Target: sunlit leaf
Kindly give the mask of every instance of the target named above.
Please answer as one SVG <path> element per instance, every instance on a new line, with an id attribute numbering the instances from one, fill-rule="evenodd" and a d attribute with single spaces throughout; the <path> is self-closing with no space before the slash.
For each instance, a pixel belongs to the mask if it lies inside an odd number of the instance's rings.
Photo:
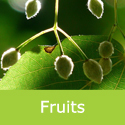
<path id="1" fill-rule="evenodd" d="M 54 50 L 49 53 L 48 54 L 45 50 L 45 46 L 40 46 L 36 47 L 31 51 L 29 51 L 22 55 L 21 59 L 13 66 L 12 66 L 3 78 L 1 82 L 0 83 L 0 89 L 97 89 L 125 89 L 125 57 L 124 50 L 123 46 L 116 41 L 112 40 L 115 50 L 114 48 L 114 53 L 111 57 L 113 66 L 112 70 L 108 75 L 104 76 L 103 80 L 101 84 L 97 84 L 92 82 L 84 75 L 83 70 L 83 60 L 77 49 L 70 43 L 68 39 L 65 39 L 62 43 L 64 50 L 65 54 L 72 58 L 72 59 L 74 63 L 74 70 L 71 76 L 66 80 L 60 78 L 54 68 L 54 62 L 57 56 L 60 56 L 59 51 L 60 53 L 58 46 L 56 46 Z M 72 37 L 86 54 L 89 58 L 94 59 L 97 61 L 99 61 L 101 57 L 100 56 L 98 50 L 99 45 L 101 41 L 107 40 L 107 37 L 103 36 L 74 36 Z"/>

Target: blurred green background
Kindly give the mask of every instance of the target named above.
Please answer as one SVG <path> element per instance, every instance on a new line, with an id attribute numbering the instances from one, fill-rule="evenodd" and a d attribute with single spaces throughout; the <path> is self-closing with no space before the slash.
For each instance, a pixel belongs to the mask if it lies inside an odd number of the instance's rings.
<path id="1" fill-rule="evenodd" d="M 44 30 L 53 26 L 54 16 L 55 0 L 41 0 L 42 4 L 42 8 L 39 14 L 34 18 L 30 20 L 27 20 L 25 15 L 24 8 L 24 4 L 26 0 L 1 0 L 0 3 L 0 54 L 1 56 L 3 52 L 12 47 L 16 47 L 23 42 L 29 38 L 42 30 Z M 107 1 L 114 1 L 112 0 L 101 0 L 103 1 L 105 5 L 105 9 L 104 13 L 103 18 L 99 20 L 88 11 L 86 4 L 87 4 L 87 0 L 60 0 L 59 17 L 59 26 L 70 35 L 108 35 L 112 26 L 114 22 L 114 12 L 113 7 L 106 2 Z M 21 51 L 22 55 L 25 51 L 29 50 L 35 46 L 40 45 L 52 45 L 56 43 L 56 41 L 55 37 L 53 33 L 49 33 L 40 37 L 33 41 L 28 45 L 24 48 Z M 125 34 L 125 20 L 124 16 L 125 12 L 125 6 L 120 7 L 120 3 L 119 5 L 118 12 L 118 18 L 119 24 Z M 116 31 L 115 35 L 114 33 L 114 38 L 120 42 L 124 47 L 125 45 L 125 41 L 119 31 Z M 1 68 L 0 71 L 0 78 L 2 78 L 4 72 Z M 60 37 L 62 41 L 65 37 L 64 36 L 60 34 Z M 125 4 L 125 0 L 120 0 L 123 1 L 124 1 Z M 121 1 L 119 0 L 118 0 L 119 3 Z"/>

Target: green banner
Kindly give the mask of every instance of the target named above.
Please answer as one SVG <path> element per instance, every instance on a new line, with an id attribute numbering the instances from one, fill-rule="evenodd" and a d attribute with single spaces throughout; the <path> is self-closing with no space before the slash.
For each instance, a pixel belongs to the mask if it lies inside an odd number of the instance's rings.
<path id="1" fill-rule="evenodd" d="M 88 124 L 86 125 L 94 124 L 98 125 L 103 124 L 109 125 L 124 124 L 125 100 L 124 102 L 125 92 L 123 91 L 68 91 L 57 91 L 52 90 L 50 91 L 47 90 L 43 91 L 0 91 L 0 124 L 2 125 L 6 125 L 10 124 L 15 125 L 21 124 L 24 125 L 28 125 L 32 124 L 36 125 L 47 124 L 45 125 L 51 124 L 56 124 L 54 125 L 62 124 L 66 124 L 64 125 L 71 124 L 75 125 L 80 124 Z"/>

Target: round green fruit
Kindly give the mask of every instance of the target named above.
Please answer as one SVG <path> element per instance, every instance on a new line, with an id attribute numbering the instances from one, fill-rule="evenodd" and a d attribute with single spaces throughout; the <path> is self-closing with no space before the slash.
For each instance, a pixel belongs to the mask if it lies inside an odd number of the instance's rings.
<path id="1" fill-rule="evenodd" d="M 66 55 L 62 55 L 62 56 L 57 57 L 54 63 L 55 67 L 55 69 L 61 78 L 66 79 L 67 80 L 70 75 L 71 75 L 73 71 L 74 65 L 71 58 Z"/>
<path id="2" fill-rule="evenodd" d="M 39 12 L 41 8 L 41 2 L 38 0 L 28 0 L 25 5 L 25 11 L 27 19 L 30 19 L 36 16 Z"/>
<path id="3" fill-rule="evenodd" d="M 90 12 L 99 19 L 100 18 L 102 17 L 104 9 L 104 5 L 102 1 L 100 0 L 88 0 L 88 1 L 87 5 Z"/>
<path id="4" fill-rule="evenodd" d="M 99 53 L 102 58 L 109 58 L 114 52 L 114 48 L 112 43 L 108 41 L 104 41 L 100 43 L 99 48 Z"/>
<path id="5" fill-rule="evenodd" d="M 101 58 L 99 62 L 99 63 L 101 66 L 103 70 L 103 75 L 106 75 L 110 73 L 112 69 L 112 60 L 109 58 Z"/>
<path id="6" fill-rule="evenodd" d="M 92 59 L 91 59 L 87 60 L 87 61 L 83 63 L 83 69 L 84 73 L 86 76 L 87 77 L 94 82 L 100 84 L 102 82 L 103 76 L 103 72 L 102 68 L 98 62 Z"/>
<path id="7" fill-rule="evenodd" d="M 21 58 L 21 54 L 17 51 L 16 50 L 15 48 L 11 48 L 9 49 L 2 54 L 1 61 L 1 67 L 3 70 L 7 70 L 8 69 L 13 65 Z"/>

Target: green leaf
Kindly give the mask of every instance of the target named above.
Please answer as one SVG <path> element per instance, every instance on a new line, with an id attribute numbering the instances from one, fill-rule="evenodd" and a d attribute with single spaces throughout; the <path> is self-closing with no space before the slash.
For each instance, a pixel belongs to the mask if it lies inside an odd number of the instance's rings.
<path id="1" fill-rule="evenodd" d="M 49 48 L 47 48 L 44 46 L 40 46 L 36 47 L 30 51 L 26 52 L 16 64 L 10 68 L 0 83 L 0 89 L 97 89 L 125 89 L 125 72 L 124 74 L 125 68 L 125 58 L 124 49 L 121 44 L 114 40 L 112 40 L 114 47 L 115 48 L 114 53 L 111 58 L 113 63 L 113 67 L 112 72 L 105 76 L 101 84 L 91 83 L 91 81 L 84 75 L 82 67 L 83 67 L 83 60 L 81 56 L 77 50 L 72 43 L 70 43 L 68 39 L 64 39 L 62 43 L 64 50 L 65 54 L 72 58 L 73 61 L 75 66 L 74 65 L 74 70 L 72 75 L 70 76 L 68 80 L 65 80 L 59 77 L 57 73 L 54 68 L 54 62 L 56 57 L 59 56 L 59 50 L 58 46 Z M 75 36 L 71 37 L 75 40 L 78 45 L 79 45 L 89 58 L 99 61 L 101 57 L 99 56 L 98 47 L 100 42 L 107 40 L 107 36 Z M 50 53 L 45 52 L 45 47 L 48 52 L 48 49 Z M 51 52 L 50 50 L 53 49 L 55 49 Z"/>

